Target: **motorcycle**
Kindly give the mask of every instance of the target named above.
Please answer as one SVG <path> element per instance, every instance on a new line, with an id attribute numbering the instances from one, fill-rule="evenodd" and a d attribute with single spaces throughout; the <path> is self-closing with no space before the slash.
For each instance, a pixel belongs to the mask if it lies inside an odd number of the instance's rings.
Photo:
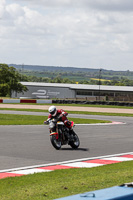
<path id="1" fill-rule="evenodd" d="M 62 145 L 67 145 L 67 144 L 71 146 L 73 149 L 77 149 L 79 147 L 80 143 L 78 136 L 74 131 L 73 129 L 74 127 L 75 126 L 73 121 L 71 121 L 72 131 L 71 131 L 72 133 L 70 134 L 70 130 L 66 127 L 62 121 L 57 121 L 56 119 L 52 119 L 47 123 L 49 123 L 50 139 L 52 144 L 54 148 L 58 150 L 60 149 Z"/>

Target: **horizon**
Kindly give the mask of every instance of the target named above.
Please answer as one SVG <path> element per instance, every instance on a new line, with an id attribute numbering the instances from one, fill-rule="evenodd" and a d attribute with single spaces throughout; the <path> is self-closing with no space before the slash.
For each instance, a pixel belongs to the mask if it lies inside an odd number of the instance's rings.
<path id="1" fill-rule="evenodd" d="M 128 72 L 133 72 L 133 70 L 116 70 L 101 68 L 93 68 L 89 67 L 91 68 L 80 67 L 66 66 L 60 66 L 46 65 L 36 65 L 32 64 L 34 65 L 30 64 L 29 65 L 27 64 L 18 64 L 13 63 L 9 64 L 6 65 L 12 66 L 10 65 L 22 66 L 24 69 L 24 66 L 32 66 L 36 67 L 34 66 L 43 67 L 51 67 L 55 68 L 53 67 L 62 68 L 69 68 L 82 69 L 80 70 L 85 69 L 96 70 L 100 71 L 101 70 L 108 71 L 121 72 L 125 72 L 130 71 Z"/>

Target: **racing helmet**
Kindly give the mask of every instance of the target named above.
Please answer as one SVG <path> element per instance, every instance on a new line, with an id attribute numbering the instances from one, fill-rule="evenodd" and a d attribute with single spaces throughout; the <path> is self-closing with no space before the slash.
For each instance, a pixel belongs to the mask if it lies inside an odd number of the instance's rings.
<path id="1" fill-rule="evenodd" d="M 48 110 L 51 115 L 54 116 L 56 115 L 57 111 L 56 107 L 54 106 L 50 106 Z"/>

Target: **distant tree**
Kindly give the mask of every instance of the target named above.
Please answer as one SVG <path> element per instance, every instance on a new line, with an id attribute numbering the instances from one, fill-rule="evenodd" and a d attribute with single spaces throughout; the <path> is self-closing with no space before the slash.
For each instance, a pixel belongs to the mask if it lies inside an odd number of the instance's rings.
<path id="1" fill-rule="evenodd" d="M 120 82 L 116 80 L 112 80 L 110 83 L 112 84 L 110 85 L 116 85 Z"/>
<path id="2" fill-rule="evenodd" d="M 70 80 L 68 78 L 64 78 L 62 81 L 62 83 L 70 83 Z"/>
<path id="3" fill-rule="evenodd" d="M 83 80 L 78 82 L 80 83 L 78 84 L 89 84 L 89 81 Z"/>
<path id="4" fill-rule="evenodd" d="M 15 91 L 19 93 L 20 92 L 27 91 L 27 87 L 26 87 L 20 83 L 21 78 L 21 74 L 19 74 L 14 67 L 10 67 L 6 64 L 0 64 L 0 96 L 11 96 L 11 94 L 14 90 Z"/>
<path id="5" fill-rule="evenodd" d="M 62 83 L 62 78 L 59 76 L 56 77 L 52 80 L 50 81 L 53 83 Z"/>
<path id="6" fill-rule="evenodd" d="M 6 96 L 8 91 L 9 91 L 9 87 L 8 84 L 0 84 L 0 96 L 4 96 L 2 97 Z"/>
<path id="7" fill-rule="evenodd" d="M 105 81 L 104 80 L 103 85 L 111 85 L 111 82 L 109 81 Z"/>

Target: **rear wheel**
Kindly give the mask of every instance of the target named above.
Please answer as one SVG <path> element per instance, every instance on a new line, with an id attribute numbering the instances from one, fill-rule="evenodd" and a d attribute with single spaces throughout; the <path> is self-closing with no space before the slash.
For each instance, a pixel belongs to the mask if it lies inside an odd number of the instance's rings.
<path id="1" fill-rule="evenodd" d="M 69 144 L 73 149 L 77 149 L 79 147 L 80 143 L 79 139 L 77 134 L 75 132 L 75 134 L 71 136 L 73 136 L 72 141 L 69 142 Z"/>
<path id="2" fill-rule="evenodd" d="M 59 150 L 61 147 L 61 141 L 57 140 L 55 135 L 51 135 L 50 138 L 52 144 L 55 149 Z"/>

